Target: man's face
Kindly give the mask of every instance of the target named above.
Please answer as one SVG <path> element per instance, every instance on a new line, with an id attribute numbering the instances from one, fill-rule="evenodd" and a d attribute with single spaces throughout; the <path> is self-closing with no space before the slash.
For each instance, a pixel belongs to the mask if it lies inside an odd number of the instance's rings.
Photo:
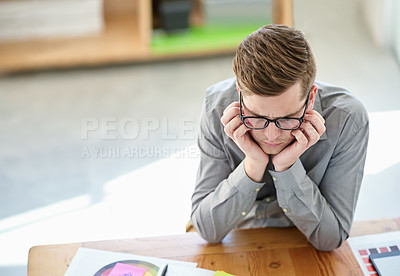
<path id="1" fill-rule="evenodd" d="M 243 95 L 242 110 L 244 116 L 262 116 L 270 119 L 274 119 L 282 117 L 289 117 L 300 118 L 303 114 L 305 106 L 304 92 L 300 83 L 298 82 L 282 94 L 278 96 L 271 96 L 267 97 L 253 94 L 249 95 Z M 295 139 L 290 130 L 280 130 L 274 123 L 270 123 L 265 129 L 257 130 L 250 130 L 249 133 L 266 154 L 278 154 Z M 314 101 L 315 91 L 314 86 L 310 96 L 310 102 L 308 106 L 308 110 L 312 109 Z"/>

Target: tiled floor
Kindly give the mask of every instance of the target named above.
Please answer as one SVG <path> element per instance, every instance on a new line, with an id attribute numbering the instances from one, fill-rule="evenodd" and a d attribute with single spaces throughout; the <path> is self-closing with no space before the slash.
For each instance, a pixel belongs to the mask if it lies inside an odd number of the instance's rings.
<path id="1" fill-rule="evenodd" d="M 215 58 L 51 72 L 40 72 L 0 77 L 0 184 L 2 188 L 0 195 L 0 275 L 26 275 L 26 260 L 29 247 L 38 244 L 182 233 L 190 211 L 190 199 L 196 171 L 197 153 L 191 146 L 195 144 L 198 120 L 205 88 L 222 79 L 232 76 L 231 64 L 232 56 Z M 295 2 L 295 25 L 306 33 L 314 49 L 318 65 L 318 79 L 346 87 L 362 100 L 370 113 L 371 133 L 366 171 L 356 213 L 356 220 L 400 216 L 399 186 L 396 182 L 400 176 L 400 148 L 397 143 L 396 118 L 400 117 L 400 70 L 391 53 L 374 45 L 364 25 L 357 1 L 308 1 Z M 100 132 L 106 128 L 108 123 L 108 132 Z"/>

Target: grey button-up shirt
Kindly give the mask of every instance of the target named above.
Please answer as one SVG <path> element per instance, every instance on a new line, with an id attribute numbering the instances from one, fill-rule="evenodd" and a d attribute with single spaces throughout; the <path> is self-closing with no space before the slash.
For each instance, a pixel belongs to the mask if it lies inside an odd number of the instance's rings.
<path id="1" fill-rule="evenodd" d="M 339 246 L 348 237 L 361 184 L 367 148 L 369 128 L 367 112 L 363 106 L 354 96 L 344 89 L 317 82 L 318 88 L 313 108 L 325 118 L 326 131 L 317 143 L 311 147 L 285 172 L 276 172 L 269 165 L 261 182 L 254 182 L 246 175 L 243 164 L 244 154 L 233 141 L 225 134 L 223 125 L 220 120 L 223 110 L 231 103 L 238 100 L 235 77 L 214 85 L 208 89 L 203 107 L 198 144 L 201 154 L 194 194 L 192 198 L 192 221 L 196 230 L 209 242 L 220 242 L 232 228 L 285 227 L 296 226 L 307 238 L 314 247 L 320 250 L 331 250 Z"/>

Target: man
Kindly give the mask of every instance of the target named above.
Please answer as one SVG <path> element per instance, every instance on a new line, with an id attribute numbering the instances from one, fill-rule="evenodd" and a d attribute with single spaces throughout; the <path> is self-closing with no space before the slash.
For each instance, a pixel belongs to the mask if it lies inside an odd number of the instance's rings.
<path id="1" fill-rule="evenodd" d="M 198 144 L 201 154 L 195 190 L 192 199 L 192 223 L 199 234 L 209 242 L 220 242 L 228 232 L 234 228 L 273 227 L 285 227 L 296 226 L 316 249 L 327 251 L 339 247 L 349 234 L 363 174 L 369 131 L 367 114 L 363 105 L 344 89 L 315 81 L 316 65 L 310 46 L 301 32 L 283 25 L 268 25 L 261 28 L 248 36 L 238 47 L 233 65 L 236 78 L 225 80 L 208 89 L 203 109 Z"/>

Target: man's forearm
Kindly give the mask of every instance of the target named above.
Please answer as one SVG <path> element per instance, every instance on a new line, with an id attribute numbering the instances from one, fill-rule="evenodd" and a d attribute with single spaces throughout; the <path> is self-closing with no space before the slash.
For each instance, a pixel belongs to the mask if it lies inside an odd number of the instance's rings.
<path id="1" fill-rule="evenodd" d="M 237 226 L 245 217 L 252 208 L 256 199 L 257 193 L 263 184 L 254 182 L 244 173 L 243 161 L 225 180 L 221 181 L 215 190 L 199 200 L 197 206 L 194 206 L 192 214 L 192 223 L 203 238 L 210 242 L 220 242 L 228 232 Z"/>
<path id="2" fill-rule="evenodd" d="M 358 195 L 357 185 L 350 182 L 355 182 L 351 172 L 347 174 L 343 172 L 343 177 L 331 178 L 328 174 L 319 187 L 308 177 L 299 159 L 287 172 L 270 172 L 274 179 L 279 205 L 286 215 L 307 238 L 314 247 L 323 251 L 328 251 L 337 248 L 348 236 L 354 211 L 355 205 L 354 201 Z M 326 196 L 322 195 L 320 188 L 324 188 L 324 185 L 328 185 L 333 190 L 335 190 L 335 194 L 326 192 Z M 353 200 L 346 200 L 347 197 Z M 347 186 L 347 189 L 343 188 Z"/>
<path id="3" fill-rule="evenodd" d="M 283 178 L 275 175 L 274 178 L 277 186 L 284 184 L 285 188 L 283 189 L 277 188 L 277 196 L 279 205 L 286 215 L 307 238 L 312 245 L 316 248 L 323 251 L 328 251 L 337 248 L 345 238 L 345 234 L 341 228 L 339 223 L 326 199 L 321 195 L 319 190 L 313 182 L 307 177 L 305 179 L 303 183 L 301 183 L 302 188 L 294 185 L 298 184 L 293 182 L 287 186 Z"/>

